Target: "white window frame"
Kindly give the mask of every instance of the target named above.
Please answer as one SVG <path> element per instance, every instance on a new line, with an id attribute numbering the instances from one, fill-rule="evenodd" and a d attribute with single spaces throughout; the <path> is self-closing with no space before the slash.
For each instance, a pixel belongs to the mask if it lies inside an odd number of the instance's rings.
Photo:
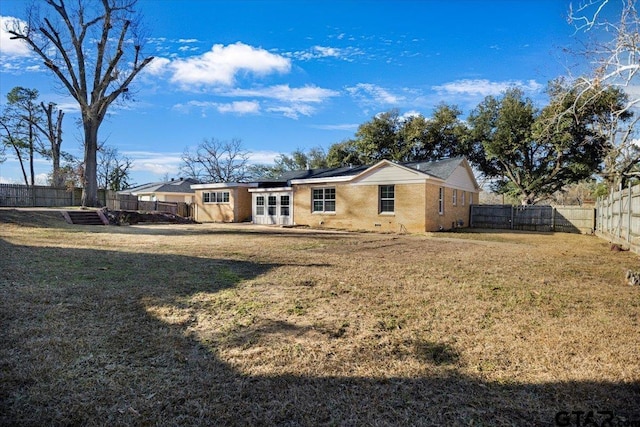
<path id="1" fill-rule="evenodd" d="M 318 188 L 312 188 L 311 195 L 311 209 L 312 213 L 336 213 L 336 191 L 335 187 L 320 187 Z M 322 191 L 322 198 L 316 198 L 316 192 Z M 327 202 L 333 203 L 333 209 L 327 209 Z M 322 209 L 316 209 L 316 202 L 321 203 L 322 205 Z M 333 198 L 327 198 L 327 192 L 333 192 Z"/>
<path id="2" fill-rule="evenodd" d="M 289 217 L 290 215 L 290 205 L 291 199 L 289 195 L 280 195 L 280 216 L 284 216 Z M 285 201 L 286 199 L 286 203 L 284 203 Z"/>
<path id="3" fill-rule="evenodd" d="M 464 206 L 465 204 L 465 193 L 467 192 L 463 191 L 461 193 L 461 205 Z"/>
<path id="4" fill-rule="evenodd" d="M 267 198 L 267 212 L 268 216 L 277 216 L 277 196 L 275 195 L 269 195 Z"/>
<path id="5" fill-rule="evenodd" d="M 379 214 L 395 214 L 395 185 L 379 185 L 378 198 L 379 198 L 378 207 Z M 393 209 L 389 210 L 385 210 L 383 207 L 383 202 L 391 202 Z M 387 189 L 387 196 L 383 198 L 383 189 Z M 388 188 L 391 188 L 392 197 L 388 197 Z"/>
<path id="6" fill-rule="evenodd" d="M 204 204 L 230 204 L 230 191 L 215 191 L 213 192 L 203 192 L 202 199 Z"/>
<path id="7" fill-rule="evenodd" d="M 453 206 L 457 206 L 457 189 L 453 189 L 452 192 L 452 204 Z"/>
<path id="8" fill-rule="evenodd" d="M 264 216 L 265 212 L 265 196 L 259 195 L 260 196 L 256 196 L 256 216 Z"/>

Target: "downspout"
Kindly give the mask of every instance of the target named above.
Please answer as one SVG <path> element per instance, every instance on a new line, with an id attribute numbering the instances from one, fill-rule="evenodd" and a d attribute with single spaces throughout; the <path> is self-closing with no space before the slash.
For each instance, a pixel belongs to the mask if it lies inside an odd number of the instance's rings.
<path id="1" fill-rule="evenodd" d="M 291 192 L 290 211 L 290 216 L 291 224 L 292 226 L 296 225 L 295 220 L 294 214 L 295 210 L 294 211 L 295 201 L 295 190 L 293 186 L 291 188 Z"/>
<path id="2" fill-rule="evenodd" d="M 232 193 L 233 195 L 233 217 L 232 222 L 239 222 L 238 219 L 238 192 L 239 190 L 237 186 L 236 188 L 234 188 Z"/>

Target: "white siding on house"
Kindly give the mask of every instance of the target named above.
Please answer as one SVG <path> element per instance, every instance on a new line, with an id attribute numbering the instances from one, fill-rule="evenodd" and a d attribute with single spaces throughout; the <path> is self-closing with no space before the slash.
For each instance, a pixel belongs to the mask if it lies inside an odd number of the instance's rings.
<path id="1" fill-rule="evenodd" d="M 418 171 L 413 171 L 403 167 L 388 164 L 374 169 L 374 170 L 365 172 L 362 176 L 351 182 L 355 185 L 380 185 L 406 183 L 416 183 L 425 182 L 429 177 Z"/>
<path id="2" fill-rule="evenodd" d="M 469 171 L 465 166 L 461 164 L 454 171 L 449 177 L 446 182 L 450 186 L 455 188 L 462 189 L 468 191 L 476 191 L 477 189 L 475 186 L 474 179 L 471 175 Z"/>

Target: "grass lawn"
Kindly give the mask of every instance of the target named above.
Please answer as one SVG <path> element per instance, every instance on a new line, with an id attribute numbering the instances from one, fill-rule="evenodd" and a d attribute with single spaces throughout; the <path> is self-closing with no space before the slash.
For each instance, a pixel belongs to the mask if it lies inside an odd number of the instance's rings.
<path id="1" fill-rule="evenodd" d="M 591 411 L 598 426 L 612 415 L 619 422 L 640 422 L 640 289 L 623 283 L 626 268 L 640 269 L 640 258 L 631 252 L 610 252 L 608 242 L 586 235 L 517 233 L 495 231 L 402 235 L 332 232 L 222 225 L 148 225 L 112 227 L 66 225 L 56 212 L 21 212 L 0 209 L 0 425 L 8 425 L 466 425 L 579 425 Z"/>

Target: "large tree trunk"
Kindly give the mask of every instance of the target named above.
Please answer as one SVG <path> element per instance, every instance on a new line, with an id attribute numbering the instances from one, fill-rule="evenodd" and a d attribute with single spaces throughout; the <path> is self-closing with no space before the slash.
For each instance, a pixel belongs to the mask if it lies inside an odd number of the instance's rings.
<path id="1" fill-rule="evenodd" d="M 87 207 L 99 207 L 100 203 L 98 199 L 97 170 L 98 124 L 88 123 L 85 122 L 85 137 L 84 164 L 83 190 L 82 195 L 82 206 Z"/>
<path id="2" fill-rule="evenodd" d="M 52 183 L 54 187 L 58 188 L 62 188 L 64 185 L 64 178 L 61 172 L 60 167 L 60 153 L 52 153 L 53 162 L 52 177 Z"/>
<path id="3" fill-rule="evenodd" d="M 61 109 L 57 110 L 57 118 L 54 123 L 53 112 L 55 104 L 51 103 L 47 105 L 42 101 L 40 105 L 47 118 L 46 123 L 46 128 L 38 126 L 38 129 L 45 135 L 46 135 L 50 145 L 52 162 L 52 176 L 51 181 L 53 187 L 60 188 L 64 187 L 65 182 L 65 178 L 60 169 L 60 164 L 62 137 L 62 124 L 64 113 Z"/>
<path id="4" fill-rule="evenodd" d="M 35 137 L 34 132 L 33 125 L 30 120 L 28 124 L 29 128 L 29 132 L 28 136 L 29 140 L 29 155 L 30 159 L 29 159 L 31 186 L 35 186 L 35 180 L 34 157 L 34 149 Z M 35 198 L 35 192 L 34 195 Z"/>

